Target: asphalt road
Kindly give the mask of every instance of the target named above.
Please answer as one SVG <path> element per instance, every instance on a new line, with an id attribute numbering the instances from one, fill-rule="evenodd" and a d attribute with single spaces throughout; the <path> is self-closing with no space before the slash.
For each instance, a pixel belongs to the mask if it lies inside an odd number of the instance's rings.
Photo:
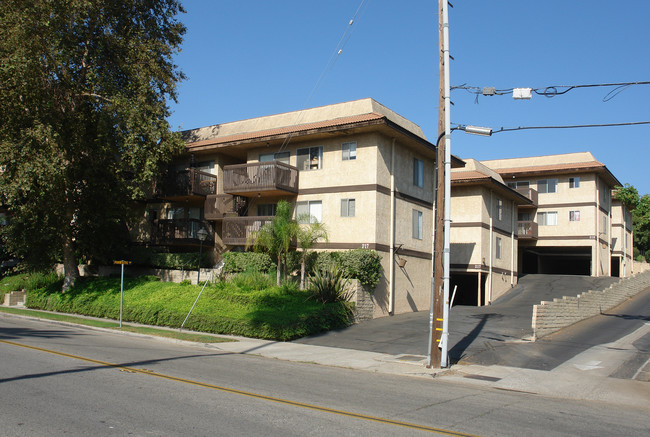
<path id="1" fill-rule="evenodd" d="M 269 359 L 256 356 L 225 353 L 216 347 L 198 346 L 130 335 L 112 333 L 0 314 L 0 435 L 16 436 L 103 435 L 386 435 L 420 435 L 428 432 L 449 435 L 604 435 L 647 436 L 647 410 L 594 402 L 565 400 L 420 378 L 395 376 Z"/>
<path id="2" fill-rule="evenodd" d="M 590 289 L 604 289 L 618 278 L 595 278 L 583 276 L 555 275 L 528 275 L 521 278 L 517 287 L 491 305 L 482 307 L 464 306 L 454 306 L 451 311 L 450 322 L 449 355 L 452 363 L 459 362 L 489 364 L 497 364 L 497 361 L 488 362 L 489 354 L 485 352 L 509 343 L 532 337 L 533 332 L 531 326 L 533 305 L 542 301 L 564 296 L 573 296 Z M 419 312 L 379 318 L 358 324 L 342 330 L 296 340 L 298 343 L 345 348 L 400 355 L 426 356 L 428 351 L 429 325 L 429 311 Z M 484 352 L 480 361 L 473 361 L 472 357 L 478 356 Z"/>

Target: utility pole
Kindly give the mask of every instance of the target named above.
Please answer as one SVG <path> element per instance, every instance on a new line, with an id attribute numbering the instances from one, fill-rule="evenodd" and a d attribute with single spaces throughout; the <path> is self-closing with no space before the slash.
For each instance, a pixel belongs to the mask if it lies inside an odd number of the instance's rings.
<path id="1" fill-rule="evenodd" d="M 445 160 L 446 138 L 449 134 L 445 129 L 446 100 L 445 87 L 445 63 L 446 59 L 444 47 L 445 37 L 445 23 L 447 0 L 438 0 L 439 34 L 439 93 L 438 126 L 439 137 L 437 142 L 436 173 L 436 198 L 435 203 L 433 273 L 432 306 L 430 317 L 430 337 L 429 354 L 427 368 L 433 367 L 437 368 L 441 366 L 441 350 L 439 346 L 442 337 L 444 302 L 443 277 L 444 268 L 443 259 L 444 238 L 443 227 L 444 229 L 445 168 L 443 164 Z M 445 137 L 445 141 L 439 141 Z"/>

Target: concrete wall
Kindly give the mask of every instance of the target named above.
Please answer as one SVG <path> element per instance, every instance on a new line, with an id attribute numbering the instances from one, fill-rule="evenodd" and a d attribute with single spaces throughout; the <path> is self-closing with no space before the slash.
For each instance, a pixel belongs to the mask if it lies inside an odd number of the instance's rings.
<path id="1" fill-rule="evenodd" d="M 580 321 L 601 313 L 621 304 L 625 300 L 650 287 L 650 270 L 621 280 L 603 291 L 588 291 L 572 298 L 567 296 L 551 301 L 543 301 L 538 305 L 534 305 L 532 324 L 535 338 L 540 338 Z"/>

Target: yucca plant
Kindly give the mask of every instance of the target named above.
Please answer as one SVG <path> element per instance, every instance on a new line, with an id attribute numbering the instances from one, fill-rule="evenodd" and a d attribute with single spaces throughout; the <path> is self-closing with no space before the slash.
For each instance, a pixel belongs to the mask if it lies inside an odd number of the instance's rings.
<path id="1" fill-rule="evenodd" d="M 332 265 L 329 269 L 321 271 L 317 269 L 309 278 L 309 289 L 313 298 L 323 303 L 331 303 L 343 301 L 346 302 L 352 298 L 353 292 L 348 288 L 349 281 L 342 270 L 337 265 Z"/>

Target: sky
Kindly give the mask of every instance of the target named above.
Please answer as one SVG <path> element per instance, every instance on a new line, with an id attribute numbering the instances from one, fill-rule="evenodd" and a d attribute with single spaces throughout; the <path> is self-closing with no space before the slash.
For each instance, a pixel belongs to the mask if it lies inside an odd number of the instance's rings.
<path id="1" fill-rule="evenodd" d="M 181 53 L 174 60 L 188 78 L 178 86 L 178 103 L 172 103 L 169 121 L 173 129 L 188 129 L 371 97 L 420 126 L 431 143 L 437 138 L 438 100 L 438 21 L 436 0 L 215 0 L 184 0 L 185 13 L 179 18 L 188 27 Z M 650 1 L 558 0 L 455 0 L 449 9 L 450 81 L 452 86 L 463 85 L 503 89 L 650 81 Z M 650 194 L 650 125 L 569 129 L 525 130 L 495 133 L 490 137 L 479 137 L 456 131 L 451 136 L 451 152 L 458 157 L 483 160 L 589 151 L 623 183 L 635 186 L 641 194 Z M 514 100 L 511 95 L 478 97 L 461 89 L 451 91 L 451 120 L 453 124 L 487 126 L 496 130 L 503 127 L 599 124 L 650 121 L 650 85 L 637 85 L 626 88 L 607 101 L 611 87 L 578 88 L 552 98 L 533 94 L 531 100 Z"/>

